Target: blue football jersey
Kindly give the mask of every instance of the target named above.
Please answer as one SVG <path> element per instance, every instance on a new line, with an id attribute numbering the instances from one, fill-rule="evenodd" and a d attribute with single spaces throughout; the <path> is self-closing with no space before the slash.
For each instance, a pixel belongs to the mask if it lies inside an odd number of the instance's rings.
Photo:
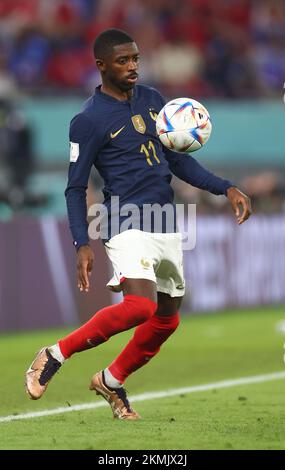
<path id="1" fill-rule="evenodd" d="M 172 173 L 196 187 L 207 190 L 215 194 L 226 194 L 227 189 L 234 184 L 211 173 L 200 165 L 193 157 L 187 154 L 179 154 L 163 147 L 156 133 L 156 116 L 166 102 L 158 91 L 151 87 L 136 85 L 133 90 L 133 97 L 129 100 L 121 101 L 100 91 L 102 86 L 97 87 L 93 96 L 88 99 L 81 112 L 72 119 L 70 126 L 70 164 L 67 187 L 65 192 L 70 226 L 75 246 L 79 247 L 89 242 L 87 217 L 86 192 L 92 164 L 96 167 L 104 182 L 104 203 L 108 211 L 108 220 L 111 224 L 111 216 L 116 216 L 124 204 L 135 204 L 141 212 L 145 204 L 158 204 L 163 205 L 173 203 L 173 191 L 170 185 Z M 118 204 L 114 206 L 110 204 L 114 196 L 118 197 Z M 120 216 L 120 224 L 126 216 Z M 148 230 L 152 231 L 151 225 Z"/>

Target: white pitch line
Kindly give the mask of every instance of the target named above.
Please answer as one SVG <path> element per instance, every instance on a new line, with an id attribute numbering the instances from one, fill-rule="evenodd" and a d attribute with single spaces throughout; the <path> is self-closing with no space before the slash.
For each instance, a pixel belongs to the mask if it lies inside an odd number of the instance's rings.
<path id="1" fill-rule="evenodd" d="M 187 387 L 155 392 L 148 392 L 130 397 L 130 402 L 136 402 L 169 397 L 184 394 L 189 394 L 197 392 L 209 391 L 215 389 L 219 389 L 232 387 L 242 385 L 267 382 L 277 380 L 285 379 L 285 371 L 284 371 L 267 374 L 240 378 L 221 381 L 213 383 L 195 386 Z M 88 403 L 66 407 L 61 407 L 53 409 L 8 416 L 0 417 L 0 423 L 21 420 L 37 418 L 47 416 L 76 411 L 81 411 L 100 408 L 108 405 L 106 402 L 100 402 L 92 403 Z"/>

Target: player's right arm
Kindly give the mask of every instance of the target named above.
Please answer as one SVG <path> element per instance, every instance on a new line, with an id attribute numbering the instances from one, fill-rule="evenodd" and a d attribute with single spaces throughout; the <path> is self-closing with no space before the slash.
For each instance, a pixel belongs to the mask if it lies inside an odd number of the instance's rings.
<path id="1" fill-rule="evenodd" d="M 70 140 L 70 164 L 68 176 L 68 183 L 65 193 L 68 215 L 70 229 L 73 237 L 73 243 L 77 250 L 77 278 L 79 290 L 88 292 L 89 288 L 89 277 L 92 271 L 94 255 L 89 243 L 88 230 L 87 213 L 86 192 L 91 168 L 94 162 L 99 149 L 98 142 L 94 130 L 94 125 L 85 114 L 80 113 L 71 120 L 69 136 Z"/>

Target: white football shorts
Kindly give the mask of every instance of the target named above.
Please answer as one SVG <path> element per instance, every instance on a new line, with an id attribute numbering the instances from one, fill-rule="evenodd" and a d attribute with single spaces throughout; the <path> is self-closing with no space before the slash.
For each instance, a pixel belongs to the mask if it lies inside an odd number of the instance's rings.
<path id="1" fill-rule="evenodd" d="M 125 278 L 146 279 L 153 281 L 157 284 L 157 291 L 168 294 L 172 297 L 180 297 L 184 295 L 185 291 L 185 282 L 183 272 L 183 268 L 182 237 L 180 233 L 155 233 L 145 232 L 134 229 L 130 229 L 112 237 L 105 245 L 106 251 L 109 258 L 112 263 L 114 271 L 114 275 L 107 285 L 113 291 L 118 292 L 122 290 L 122 283 Z"/>

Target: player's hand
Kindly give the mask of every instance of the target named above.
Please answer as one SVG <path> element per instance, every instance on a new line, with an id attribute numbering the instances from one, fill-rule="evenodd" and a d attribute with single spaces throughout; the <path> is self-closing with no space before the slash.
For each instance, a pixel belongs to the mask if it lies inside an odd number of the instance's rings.
<path id="1" fill-rule="evenodd" d="M 227 191 L 227 196 L 231 204 L 231 205 L 236 217 L 238 225 L 242 224 L 245 221 L 249 218 L 252 212 L 250 198 L 235 187 L 230 187 Z"/>
<path id="2" fill-rule="evenodd" d="M 94 258 L 94 254 L 92 250 L 89 245 L 85 245 L 80 247 L 77 253 L 77 275 L 78 287 L 81 292 L 83 291 L 88 292 L 89 290 L 89 278 L 92 271 Z"/>

